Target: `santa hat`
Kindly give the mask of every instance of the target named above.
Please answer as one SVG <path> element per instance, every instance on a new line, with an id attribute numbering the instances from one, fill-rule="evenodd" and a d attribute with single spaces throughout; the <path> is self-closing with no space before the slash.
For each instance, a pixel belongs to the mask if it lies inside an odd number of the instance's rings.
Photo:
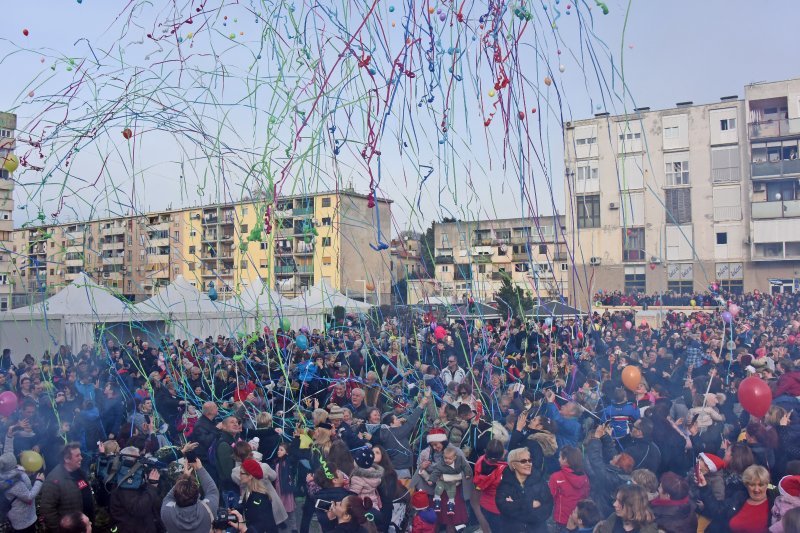
<path id="1" fill-rule="evenodd" d="M 780 480 L 779 484 L 780 494 L 793 497 L 800 497 L 800 475 L 790 475 L 784 477 Z"/>
<path id="2" fill-rule="evenodd" d="M 699 458 L 705 463 L 708 468 L 710 472 L 717 472 L 723 469 L 725 465 L 723 459 L 713 454 L 707 453 L 700 453 Z"/>
<path id="3" fill-rule="evenodd" d="M 416 510 L 426 510 L 429 506 L 429 498 L 427 493 L 423 491 L 418 491 L 413 494 L 411 501 L 412 507 Z"/>
<path id="4" fill-rule="evenodd" d="M 440 442 L 444 443 L 448 440 L 446 432 L 443 428 L 432 428 L 428 433 L 427 438 L 427 442 L 430 443 L 436 442 Z"/>

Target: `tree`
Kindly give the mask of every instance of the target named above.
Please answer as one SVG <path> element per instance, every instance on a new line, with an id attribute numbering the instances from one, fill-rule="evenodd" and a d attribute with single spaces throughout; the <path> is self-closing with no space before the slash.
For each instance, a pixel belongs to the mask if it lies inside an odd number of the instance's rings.
<path id="1" fill-rule="evenodd" d="M 506 315 L 510 312 L 514 318 L 522 318 L 525 311 L 533 308 L 533 299 L 525 294 L 524 290 L 511 282 L 511 278 L 509 274 L 504 274 L 501 283 L 501 289 L 496 293 L 495 297 L 499 305 L 499 309 Z"/>

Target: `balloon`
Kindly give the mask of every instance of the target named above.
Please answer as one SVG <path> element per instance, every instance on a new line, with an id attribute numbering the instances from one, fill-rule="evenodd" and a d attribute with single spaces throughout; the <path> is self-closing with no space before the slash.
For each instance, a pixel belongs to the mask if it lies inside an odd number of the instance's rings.
<path id="1" fill-rule="evenodd" d="M 0 415 L 5 416 L 9 416 L 16 410 L 18 403 L 18 399 L 15 393 L 10 391 L 6 391 L 0 394 Z"/>
<path id="2" fill-rule="evenodd" d="M 697 306 L 696 305 L 696 300 L 692 299 L 690 302 L 690 305 L 693 307 Z"/>
<path id="3" fill-rule="evenodd" d="M 287 332 L 291 330 L 291 324 L 289 320 L 289 319 L 284 317 L 280 319 L 279 324 L 280 329 L 281 329 L 285 332 Z"/>
<path id="4" fill-rule="evenodd" d="M 631 329 L 633 324 L 632 323 L 631 321 L 626 321 L 625 324 L 625 329 L 629 330 Z"/>
<path id="5" fill-rule="evenodd" d="M 18 168 L 19 164 L 19 158 L 14 154 L 9 152 L 4 158 L 2 167 L 10 173 L 12 173 Z"/>
<path id="6" fill-rule="evenodd" d="M 552 83 L 552 79 L 548 76 L 547 75 L 544 79 L 544 83 L 546 86 L 550 86 Z"/>
<path id="7" fill-rule="evenodd" d="M 436 339 L 437 340 L 441 340 L 446 336 L 446 332 L 445 328 L 441 326 L 437 326 L 434 331 L 434 335 Z"/>
<path id="8" fill-rule="evenodd" d="M 132 130 L 129 128 L 125 128 L 122 133 L 123 136 L 126 140 L 131 138 L 132 136 Z"/>
<path id="9" fill-rule="evenodd" d="M 38 453 L 32 450 L 28 450 L 21 453 L 20 458 L 20 464 L 26 472 L 31 473 L 39 471 L 43 465 L 43 457 Z"/>
<path id="10" fill-rule="evenodd" d="M 622 380 L 625 387 L 634 392 L 638 387 L 640 383 L 642 378 L 640 369 L 636 366 L 632 365 L 628 365 L 622 369 Z"/>
<path id="11" fill-rule="evenodd" d="M 772 401 L 772 393 L 769 386 L 760 377 L 752 376 L 745 379 L 740 383 L 738 391 L 738 398 L 739 402 L 745 410 L 753 416 L 760 418 L 764 416 L 768 411 Z"/>
<path id="12" fill-rule="evenodd" d="M 559 64 L 559 70 L 561 73 L 565 72 L 566 68 L 565 65 L 561 64 L 560 66 Z"/>
<path id="13" fill-rule="evenodd" d="M 577 334 L 577 338 L 580 340 L 582 340 L 584 338 L 584 334 L 582 332 L 578 332 Z"/>
<path id="14" fill-rule="evenodd" d="M 29 30 L 27 29 L 23 29 L 23 32 L 22 32 L 25 37 L 29 36 Z"/>
<path id="15" fill-rule="evenodd" d="M 366 288 L 367 291 L 374 291 L 375 289 L 375 285 L 372 283 L 367 283 L 365 288 Z"/>
<path id="16" fill-rule="evenodd" d="M 640 322 L 641 325 L 643 326 L 647 326 L 648 324 L 646 320 L 647 319 L 642 319 Z"/>
<path id="17" fill-rule="evenodd" d="M 722 319 L 727 325 L 731 323 L 733 319 L 733 315 L 728 311 L 724 311 L 720 314 Z"/>
<path id="18" fill-rule="evenodd" d="M 302 350 L 306 350 L 308 347 L 308 338 L 304 335 L 299 335 L 296 339 L 296 344 L 298 348 Z"/>
<path id="19" fill-rule="evenodd" d="M 730 304 L 728 310 L 733 317 L 735 317 L 739 314 L 740 310 L 741 310 L 739 306 L 735 304 Z"/>
<path id="20" fill-rule="evenodd" d="M 477 329 L 479 329 L 483 327 L 483 323 L 481 319 L 475 319 L 474 322 L 474 327 Z"/>

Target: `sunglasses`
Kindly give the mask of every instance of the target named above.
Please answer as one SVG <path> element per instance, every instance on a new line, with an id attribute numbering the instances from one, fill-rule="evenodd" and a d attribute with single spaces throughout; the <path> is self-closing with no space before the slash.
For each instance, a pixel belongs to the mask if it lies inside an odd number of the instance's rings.
<path id="1" fill-rule="evenodd" d="M 528 458 L 529 459 L 525 459 L 514 461 L 515 463 L 526 464 L 531 464 L 532 462 L 532 460 Z"/>

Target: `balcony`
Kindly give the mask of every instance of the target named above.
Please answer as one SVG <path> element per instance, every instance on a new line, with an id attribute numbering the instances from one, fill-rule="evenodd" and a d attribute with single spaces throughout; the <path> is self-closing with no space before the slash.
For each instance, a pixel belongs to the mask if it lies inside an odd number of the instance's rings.
<path id="1" fill-rule="evenodd" d="M 475 235 L 475 236 L 471 244 L 474 246 L 490 246 L 493 244 L 493 240 L 490 235 Z"/>
<path id="2" fill-rule="evenodd" d="M 646 254 L 644 250 L 633 250 L 627 249 L 623 251 L 623 262 L 646 262 Z"/>
<path id="3" fill-rule="evenodd" d="M 171 226 L 169 222 L 162 222 L 154 224 L 148 224 L 146 228 L 148 232 L 163 231 L 169 231 Z"/>
<path id="4" fill-rule="evenodd" d="M 121 248 L 124 248 L 124 241 L 114 241 L 116 242 L 104 243 L 101 246 L 101 250 L 117 250 Z"/>
<path id="5" fill-rule="evenodd" d="M 101 228 L 101 233 L 108 235 L 117 235 L 124 234 L 127 228 L 123 226 L 112 225 L 111 227 L 105 228 Z M 82 234 L 81 237 L 82 239 Z"/>
<path id="6" fill-rule="evenodd" d="M 569 256 L 567 252 L 565 251 L 559 251 L 554 254 L 553 255 L 552 260 L 555 261 L 564 261 L 568 260 Z"/>
<path id="7" fill-rule="evenodd" d="M 112 265 L 119 265 L 123 264 L 124 260 L 124 257 L 120 256 L 115 256 L 117 257 L 103 257 L 102 260 L 103 264 Z M 66 266 L 70 266 L 68 261 Z"/>
<path id="8" fill-rule="evenodd" d="M 165 264 L 169 263 L 170 258 L 169 254 L 151 254 L 147 256 L 147 264 Z"/>
<path id="9" fill-rule="evenodd" d="M 505 279 L 511 279 L 511 274 L 507 272 L 492 272 L 490 278 L 493 281 L 501 281 Z"/>
<path id="10" fill-rule="evenodd" d="M 278 274 L 293 274 L 295 273 L 295 269 L 296 267 L 292 265 L 279 265 L 275 267 L 275 273 Z"/>
<path id="11" fill-rule="evenodd" d="M 473 262 L 477 264 L 487 264 L 492 263 L 492 256 L 488 254 L 481 254 L 479 255 L 474 255 L 472 259 Z"/>
<path id="12" fill-rule="evenodd" d="M 65 266 L 68 267 L 82 267 L 83 265 L 83 260 L 81 259 L 69 259 L 65 260 Z"/>
<path id="13" fill-rule="evenodd" d="M 233 235 L 231 234 L 224 234 L 218 238 L 220 242 L 225 242 L 232 241 L 233 239 Z"/>
<path id="14" fill-rule="evenodd" d="M 314 269 L 313 265 L 297 265 L 297 273 L 303 275 L 307 275 L 312 274 L 314 273 Z"/>
<path id="15" fill-rule="evenodd" d="M 752 178 L 781 177 L 788 175 L 800 175 L 800 159 L 787 159 L 783 160 L 770 162 L 755 162 L 751 164 L 751 172 Z"/>
<path id="16" fill-rule="evenodd" d="M 275 255 L 278 256 L 286 256 L 294 254 L 292 248 L 288 247 L 279 247 L 275 249 Z"/>
<path id="17" fill-rule="evenodd" d="M 751 205 L 751 215 L 753 219 L 765 219 L 788 218 L 793 218 L 800 217 L 800 200 L 783 200 L 779 201 L 753 202 Z"/>
<path id="18" fill-rule="evenodd" d="M 298 208 L 294 208 L 292 212 L 292 216 L 298 217 L 301 216 L 309 216 L 314 214 L 314 208 L 312 207 L 302 207 Z"/>
<path id="19" fill-rule="evenodd" d="M 454 262 L 454 258 L 451 254 L 450 256 L 436 256 L 433 261 L 437 264 L 453 264 Z"/>
<path id="20" fill-rule="evenodd" d="M 752 123 L 749 124 L 749 134 L 751 140 L 760 139 L 777 138 L 787 136 L 800 135 L 800 119 L 796 118 L 789 118 L 785 119 L 778 119 Z"/>
<path id="21" fill-rule="evenodd" d="M 204 216 L 202 222 L 203 225 L 212 225 L 217 224 L 219 220 L 219 216 L 213 215 L 215 216 Z"/>
<path id="22" fill-rule="evenodd" d="M 215 242 L 219 239 L 216 233 L 210 233 L 208 234 L 203 234 L 202 238 L 201 239 L 202 242 Z"/>
<path id="23" fill-rule="evenodd" d="M 530 260 L 530 256 L 527 252 L 525 253 L 516 253 L 512 254 L 512 261 L 515 262 L 526 262 Z"/>

